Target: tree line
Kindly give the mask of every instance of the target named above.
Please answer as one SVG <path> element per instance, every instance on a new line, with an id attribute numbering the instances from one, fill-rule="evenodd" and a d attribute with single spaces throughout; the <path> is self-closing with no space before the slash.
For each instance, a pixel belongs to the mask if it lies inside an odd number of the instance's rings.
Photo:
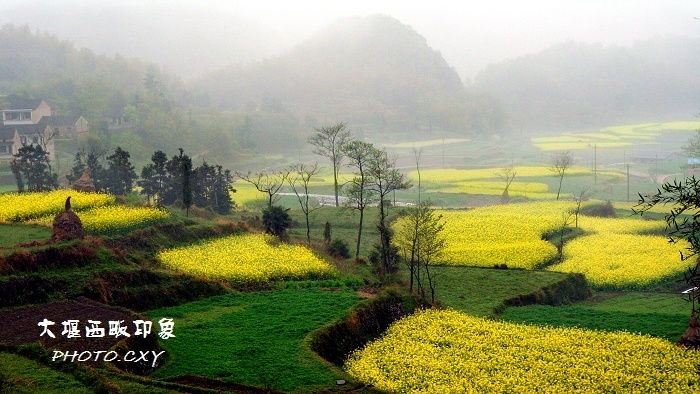
<path id="1" fill-rule="evenodd" d="M 191 206 L 210 209 L 221 214 L 229 214 L 235 205 L 230 193 L 235 191 L 232 186 L 234 180 L 232 172 L 219 165 L 213 165 L 203 162 L 200 166 L 193 168 L 192 160 L 181 147 L 178 154 L 170 158 L 162 151 L 155 151 L 151 157 L 151 162 L 143 167 L 139 177 L 131 161 L 129 152 L 117 146 L 111 155 L 106 156 L 104 165 L 102 154 L 80 150 L 76 153 L 71 171 L 66 177 L 71 184 L 87 172 L 97 191 L 123 196 L 134 191 L 135 186 L 139 186 L 139 193 L 146 197 L 148 204 L 152 203 L 159 206 L 182 204 L 188 214 Z M 11 166 L 19 192 L 33 192 L 53 190 L 59 187 L 57 174 L 53 173 L 48 152 L 38 145 L 24 145 L 14 156 Z"/>

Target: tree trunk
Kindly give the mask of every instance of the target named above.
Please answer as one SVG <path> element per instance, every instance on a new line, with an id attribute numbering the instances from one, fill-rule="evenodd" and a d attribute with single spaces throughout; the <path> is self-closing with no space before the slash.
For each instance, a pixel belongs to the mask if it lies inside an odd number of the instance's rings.
<path id="1" fill-rule="evenodd" d="M 363 224 L 363 220 L 364 208 L 363 208 L 359 210 L 360 212 L 359 224 L 356 249 L 356 254 L 355 259 L 357 260 L 359 259 L 360 247 L 362 230 Z"/>

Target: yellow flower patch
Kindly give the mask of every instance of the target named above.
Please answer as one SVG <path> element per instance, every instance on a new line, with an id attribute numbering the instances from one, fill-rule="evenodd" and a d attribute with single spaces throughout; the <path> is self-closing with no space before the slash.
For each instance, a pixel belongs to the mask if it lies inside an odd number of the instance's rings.
<path id="1" fill-rule="evenodd" d="M 20 222 L 38 218 L 49 215 L 54 215 L 64 210 L 66 198 L 71 196 L 71 202 L 72 210 L 77 211 L 114 204 L 115 200 L 114 196 L 102 193 L 85 193 L 72 190 L 60 189 L 49 192 L 23 193 L 9 193 L 0 195 L 0 204 L 3 208 L 0 212 L 0 222 Z"/>
<path id="2" fill-rule="evenodd" d="M 667 237 L 658 235 L 643 235 L 646 233 L 657 232 L 666 228 L 666 222 L 658 220 L 644 220 L 628 218 L 614 219 L 579 216 L 579 226 L 589 234 L 566 242 L 564 249 L 564 261 L 547 269 L 554 271 L 583 273 L 591 284 L 597 287 L 621 289 L 636 289 L 650 286 L 662 279 L 685 271 L 691 262 L 680 260 L 680 252 L 689 246 L 685 241 L 669 244 Z"/>
<path id="3" fill-rule="evenodd" d="M 546 328 L 487 320 L 450 310 L 426 310 L 405 318 L 391 326 L 384 336 L 351 355 L 345 366 L 346 371 L 356 379 L 385 391 L 400 393 L 687 393 L 700 391 L 700 380 L 697 374 L 700 363 L 695 352 L 689 352 L 661 339 L 622 332 L 609 333 L 573 328 Z"/>
<path id="4" fill-rule="evenodd" d="M 561 224 L 561 213 L 575 206 L 572 202 L 551 202 L 542 202 L 493 206 L 464 211 L 441 211 L 445 225 L 444 233 L 447 237 L 447 246 L 439 263 L 447 265 L 460 265 L 492 267 L 496 264 L 506 264 L 512 268 L 534 269 L 546 263 L 556 256 L 557 251 L 555 246 L 542 239 L 543 234 L 553 231 Z"/>
<path id="5" fill-rule="evenodd" d="M 315 255 L 313 251 L 303 246 L 281 243 L 273 236 L 262 234 L 245 234 L 225 237 L 187 246 L 163 251 L 156 256 L 167 267 L 192 274 L 241 283 L 251 283 L 282 279 L 326 278 L 336 276 L 336 271 L 332 266 Z"/>

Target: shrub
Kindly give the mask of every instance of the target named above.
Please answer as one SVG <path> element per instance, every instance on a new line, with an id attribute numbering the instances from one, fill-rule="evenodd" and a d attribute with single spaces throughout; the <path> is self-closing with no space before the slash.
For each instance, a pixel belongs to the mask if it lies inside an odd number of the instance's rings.
<path id="1" fill-rule="evenodd" d="M 277 206 L 270 206 L 263 211 L 262 221 L 267 233 L 283 238 L 284 238 L 287 228 L 293 223 L 288 213 L 288 209 Z"/>
<path id="2" fill-rule="evenodd" d="M 598 203 L 587 205 L 581 207 L 580 213 L 588 216 L 599 217 L 613 218 L 617 217 L 615 210 L 610 200 L 609 200 L 604 203 Z"/>
<path id="3" fill-rule="evenodd" d="M 350 258 L 348 243 L 344 240 L 340 239 L 335 239 L 327 245 L 326 249 L 328 253 L 332 256 L 336 258 Z"/>

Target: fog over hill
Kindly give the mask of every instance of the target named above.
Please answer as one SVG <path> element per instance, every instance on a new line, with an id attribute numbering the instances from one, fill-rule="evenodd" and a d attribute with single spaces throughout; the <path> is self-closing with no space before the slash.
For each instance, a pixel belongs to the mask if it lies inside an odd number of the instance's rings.
<path id="1" fill-rule="evenodd" d="M 149 62 L 156 62 L 187 79 L 218 69 L 232 63 L 247 63 L 282 54 L 340 18 L 378 14 L 389 15 L 414 29 L 457 70 L 463 80 L 470 80 L 489 64 L 541 51 L 555 44 L 570 40 L 590 44 L 630 46 L 636 41 L 667 35 L 700 37 L 699 22 L 692 17 L 700 17 L 700 2 L 693 0 L 645 0 L 623 1 L 585 0 L 532 0 L 525 2 L 498 0 L 476 2 L 432 1 L 361 0 L 342 2 L 260 0 L 253 2 L 221 0 L 121 0 L 117 2 L 86 0 L 3 0 L 0 4 L 0 23 L 27 24 L 32 31 L 48 32 L 97 52 L 111 56 L 118 53 L 127 58 L 136 57 Z"/>
<path id="2" fill-rule="evenodd" d="M 700 40 L 682 37 L 666 37 L 638 42 L 629 47 L 593 45 L 570 41 L 553 46 L 543 51 L 489 66 L 476 76 L 474 86 L 476 90 L 486 92 L 498 98 L 507 110 L 512 127 L 519 130 L 557 129 L 569 130 L 584 127 L 600 127 L 617 123 L 653 121 L 690 118 L 700 107 L 700 76 L 697 72 L 697 61 L 700 57 Z"/>
<path id="3" fill-rule="evenodd" d="M 467 95 L 458 74 L 444 59 L 441 54 L 428 46 L 426 39 L 414 30 L 391 17 L 384 15 L 374 15 L 365 17 L 353 17 L 340 20 L 283 55 L 255 64 L 231 66 L 191 84 L 193 95 L 207 99 L 200 103 L 229 109 L 272 105 L 319 118 L 324 121 L 340 118 L 360 125 L 382 124 L 386 127 L 423 128 L 437 126 L 454 131 L 470 129 L 468 120 L 475 104 L 473 99 Z"/>
<path id="4" fill-rule="evenodd" d="M 432 8 L 421 8 L 412 3 L 388 13 L 366 13 L 375 7 L 358 5 L 358 16 L 327 19 L 322 9 L 290 9 L 279 3 L 254 17 L 225 2 L 123 2 L 113 5 L 75 0 L 56 3 L 39 0 L 9 1 L 0 6 L 0 21 L 25 22 L 18 30 L 5 30 L 20 41 L 6 40 L 0 80 L 1 94 L 15 93 L 51 98 L 98 121 L 104 111 L 137 106 L 146 72 L 156 76 L 175 109 L 190 106 L 227 111 L 239 117 L 235 127 L 248 130 L 246 115 L 252 120 L 269 115 L 270 132 L 310 130 L 315 126 L 345 120 L 369 132 L 387 130 L 411 132 L 449 131 L 464 135 L 504 134 L 512 131 L 578 129 L 620 122 L 690 118 L 700 107 L 695 60 L 700 57 L 700 39 L 666 35 L 640 41 L 629 41 L 655 32 L 688 32 L 687 19 L 691 19 L 700 34 L 700 22 L 692 18 L 693 4 L 679 1 L 671 8 L 653 0 L 606 7 L 591 1 L 589 10 L 574 0 L 567 9 L 546 1 L 534 2 L 532 9 L 477 6 L 468 17 L 464 8 L 456 7 L 451 14 L 439 0 Z M 499 47 L 488 21 L 497 10 L 513 44 L 507 48 L 515 55 L 483 68 L 473 78 L 466 78 L 464 61 L 458 61 L 447 41 L 435 38 L 438 25 L 458 33 L 453 21 L 461 18 L 483 28 L 479 34 L 453 35 L 451 43 L 476 42 Z M 630 19 L 617 23 L 622 31 L 599 43 L 563 38 L 578 36 L 570 32 L 548 38 L 552 44 L 522 54 L 526 46 L 516 44 L 525 36 L 550 30 L 566 21 L 572 26 L 587 23 L 600 27 L 591 15 L 602 10 L 601 21 L 623 14 Z M 34 47 L 27 35 L 36 30 L 43 39 Z M 469 61 L 471 70 L 485 60 L 476 54 Z M 678 20 L 675 31 L 661 21 Z M 520 9 L 524 25 L 513 16 Z M 651 16 L 658 16 L 656 23 L 647 23 Z M 295 24 L 300 31 L 284 30 Z M 571 17 L 577 11 L 582 22 Z M 130 61 L 130 56 L 138 56 L 141 61 Z M 95 47 L 79 48 L 89 42 Z"/>

